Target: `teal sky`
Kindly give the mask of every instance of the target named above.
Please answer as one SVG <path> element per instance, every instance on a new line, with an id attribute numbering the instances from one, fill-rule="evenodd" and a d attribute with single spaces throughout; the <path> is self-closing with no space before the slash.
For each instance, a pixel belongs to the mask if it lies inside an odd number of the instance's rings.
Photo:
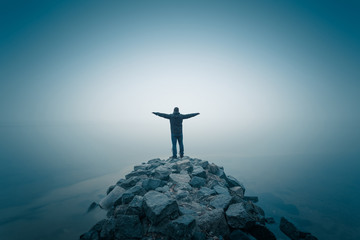
<path id="1" fill-rule="evenodd" d="M 124 136 L 155 136 L 162 139 L 169 132 L 167 123 L 151 115 L 151 111 L 170 112 L 177 105 L 183 113 L 200 112 L 200 117 L 185 123 L 185 135 L 202 146 L 218 145 L 213 138 L 222 143 L 222 150 L 237 149 L 244 153 L 327 152 L 359 152 L 360 92 L 360 4 L 356 1 L 281 1 L 1 1 L 0 6 L 0 120 L 1 126 L 26 125 L 98 124 L 115 128 Z"/>

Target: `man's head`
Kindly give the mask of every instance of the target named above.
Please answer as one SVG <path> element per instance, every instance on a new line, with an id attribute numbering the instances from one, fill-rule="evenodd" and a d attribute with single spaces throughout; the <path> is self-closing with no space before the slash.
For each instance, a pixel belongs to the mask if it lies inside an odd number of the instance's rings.
<path id="1" fill-rule="evenodd" d="M 174 108 L 174 113 L 179 113 L 179 108 L 177 107 Z"/>

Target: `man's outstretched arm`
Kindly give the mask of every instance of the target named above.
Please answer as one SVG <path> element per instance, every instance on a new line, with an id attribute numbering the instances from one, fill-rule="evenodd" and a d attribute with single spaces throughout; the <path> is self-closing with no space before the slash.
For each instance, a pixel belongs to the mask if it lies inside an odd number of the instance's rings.
<path id="1" fill-rule="evenodd" d="M 161 117 L 168 119 L 170 118 L 170 115 L 168 114 L 156 112 L 151 112 L 154 114 Z"/>
<path id="2" fill-rule="evenodd" d="M 201 113 L 192 113 L 190 114 L 186 114 L 182 115 L 183 117 L 183 119 L 185 119 L 193 117 L 198 115 Z"/>

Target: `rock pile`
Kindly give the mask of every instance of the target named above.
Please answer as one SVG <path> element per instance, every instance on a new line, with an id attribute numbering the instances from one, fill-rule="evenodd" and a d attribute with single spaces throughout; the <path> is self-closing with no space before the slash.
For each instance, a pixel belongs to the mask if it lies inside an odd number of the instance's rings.
<path id="1" fill-rule="evenodd" d="M 268 230 L 265 225 L 267 221 L 263 210 L 254 203 L 258 198 L 245 196 L 245 188 L 238 180 L 233 177 L 226 175 L 223 168 L 209 162 L 193 158 L 185 157 L 181 159 L 170 159 L 166 160 L 154 159 L 134 167 L 134 170 L 108 189 L 107 196 L 98 203 L 100 207 L 107 210 L 107 219 L 102 220 L 81 236 L 80 239 L 110 239 L 140 239 L 144 240 L 157 239 L 193 239 L 197 240 L 214 239 L 265 239 L 269 240 L 276 239 L 273 233 Z"/>

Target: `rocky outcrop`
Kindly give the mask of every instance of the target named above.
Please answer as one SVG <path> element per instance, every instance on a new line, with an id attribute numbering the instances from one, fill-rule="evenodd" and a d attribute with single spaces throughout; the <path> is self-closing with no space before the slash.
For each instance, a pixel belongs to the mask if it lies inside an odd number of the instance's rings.
<path id="1" fill-rule="evenodd" d="M 266 221 L 264 211 L 254 203 L 257 198 L 245 196 L 245 188 L 238 180 L 233 177 L 226 175 L 223 168 L 209 162 L 194 158 L 185 157 L 181 159 L 170 159 L 166 160 L 154 159 L 134 167 L 134 170 L 118 181 L 115 186 L 110 186 L 107 192 L 107 196 L 99 202 L 99 206 L 108 211 L 107 218 L 94 225 L 88 232 L 81 235 L 80 239 L 98 240 L 107 239 L 171 239 L 175 240 L 186 239 L 196 239 L 200 240 L 213 239 L 275 239 L 275 236 L 265 227 Z"/>
<path id="2" fill-rule="evenodd" d="M 282 217 L 280 221 L 280 230 L 290 238 L 290 239 L 295 240 L 317 240 L 317 238 L 310 233 L 303 232 L 298 230 L 295 226 L 294 224 L 293 224 L 283 217 Z"/>

